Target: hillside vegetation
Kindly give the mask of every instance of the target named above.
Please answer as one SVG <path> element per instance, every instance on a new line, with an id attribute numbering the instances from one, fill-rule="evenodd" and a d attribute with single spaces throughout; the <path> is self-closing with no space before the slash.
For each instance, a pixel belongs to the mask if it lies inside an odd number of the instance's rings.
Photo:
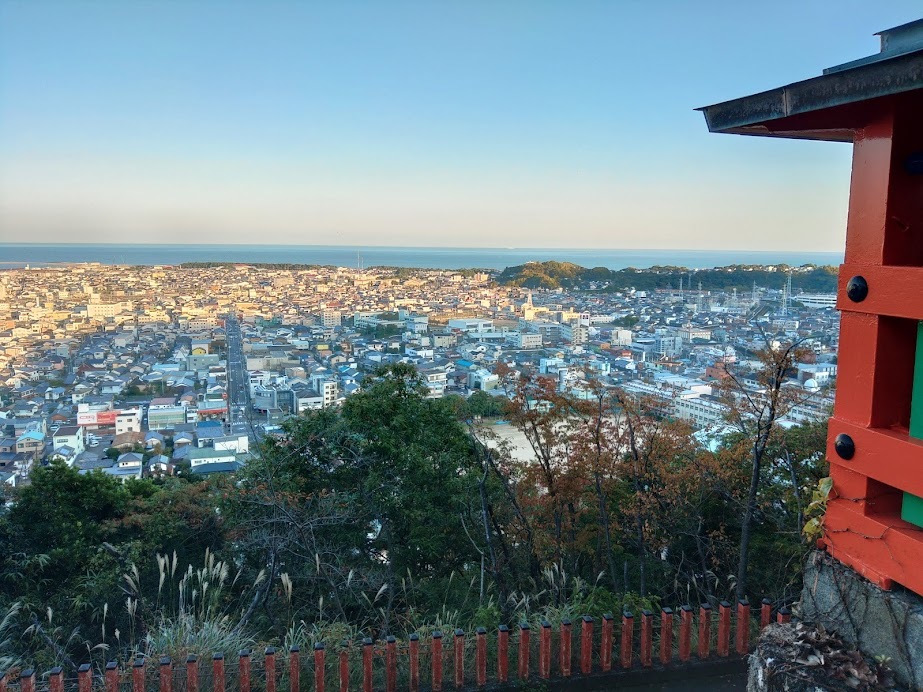
<path id="1" fill-rule="evenodd" d="M 285 646 L 465 629 L 569 618 L 739 597 L 787 599 L 800 588 L 801 566 L 811 542 L 800 533 L 806 517 L 802 501 L 826 474 L 824 423 L 771 431 L 748 523 L 743 521 L 752 475 L 752 436 L 730 436 L 716 452 L 690 444 L 691 430 L 615 393 L 588 402 L 557 393 L 554 379 L 519 377 L 512 400 L 499 402 L 486 395 L 429 399 L 424 379 L 410 365 L 396 364 L 369 375 L 362 389 L 341 406 L 310 412 L 285 422 L 281 438 L 269 438 L 236 477 L 199 478 L 193 474 L 121 482 L 100 472 L 84 474 L 61 463 L 36 468 L 29 485 L 9 490 L 0 510 L 0 670 L 28 663 L 42 669 L 63 664 L 72 676 L 78 663 L 167 656 L 181 662 L 187 655 L 271 645 Z M 531 441 L 536 458 L 517 461 L 485 427 L 469 426 L 469 417 L 501 413 Z M 734 573 L 740 561 L 740 535 L 752 523 L 745 585 Z"/>
<path id="2" fill-rule="evenodd" d="M 837 267 L 806 265 L 798 267 L 783 265 L 764 266 L 758 265 L 737 265 L 701 270 L 672 266 L 656 266 L 645 269 L 627 268 L 619 270 L 611 270 L 604 267 L 587 268 L 568 262 L 549 261 L 545 262 L 533 262 L 504 269 L 496 279 L 503 285 L 520 286 L 530 288 L 568 288 L 612 291 L 628 289 L 649 290 L 678 287 L 682 278 L 685 287 L 691 276 L 693 288 L 701 284 L 703 290 L 751 290 L 754 282 L 762 288 L 782 289 L 791 270 L 793 290 L 809 292 L 836 292 Z"/>

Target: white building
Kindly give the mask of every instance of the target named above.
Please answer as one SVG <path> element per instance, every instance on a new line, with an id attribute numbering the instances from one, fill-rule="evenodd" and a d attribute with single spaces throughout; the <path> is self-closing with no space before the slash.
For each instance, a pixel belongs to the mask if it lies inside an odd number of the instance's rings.
<path id="1" fill-rule="evenodd" d="M 337 400 L 338 388 L 338 384 L 336 380 L 330 373 L 324 372 L 311 374 L 310 381 L 311 386 L 323 399 L 323 407 L 325 408 L 334 404 Z"/>
<path id="2" fill-rule="evenodd" d="M 468 387 L 473 390 L 478 389 L 488 391 L 499 387 L 499 376 L 483 368 L 479 368 L 468 373 Z"/>
<path id="3" fill-rule="evenodd" d="M 612 330 L 611 345 L 614 347 L 622 347 L 631 345 L 632 341 L 632 331 L 625 329 Z"/>
<path id="4" fill-rule="evenodd" d="M 447 384 L 447 373 L 444 368 L 438 367 L 433 368 L 427 368 L 419 370 L 420 375 L 424 378 L 429 391 L 427 395 L 429 398 L 441 398 L 444 394 Z"/>
<path id="5" fill-rule="evenodd" d="M 541 348 L 543 344 L 542 336 L 540 333 L 516 332 L 514 335 L 514 343 L 517 348 L 524 349 L 532 349 Z"/>
<path id="6" fill-rule="evenodd" d="M 454 330 L 459 330 L 471 334 L 480 334 L 494 331 L 494 324 L 492 320 L 486 319 L 473 318 L 469 319 L 450 319 L 448 322 L 448 328 Z"/>
<path id="7" fill-rule="evenodd" d="M 696 396 L 678 397 L 673 402 L 673 412 L 676 417 L 686 421 L 699 428 L 719 423 L 726 421 L 727 409 L 724 405 L 717 401 Z"/>
<path id="8" fill-rule="evenodd" d="M 53 435 L 53 450 L 56 451 L 66 446 L 72 449 L 78 455 L 85 450 L 85 430 L 79 426 L 63 426 L 56 431 Z"/>
<path id="9" fill-rule="evenodd" d="M 588 328 L 582 324 L 575 322 L 561 325 L 560 332 L 562 338 L 574 345 L 581 345 L 587 343 L 589 334 Z"/>
<path id="10" fill-rule="evenodd" d="M 117 435 L 127 432 L 141 432 L 141 415 L 142 413 L 140 408 L 128 409 L 119 411 L 116 417 L 115 426 Z"/>
<path id="11" fill-rule="evenodd" d="M 323 327 L 328 328 L 338 327 L 341 326 L 342 316 L 341 311 L 329 309 L 323 309 L 320 315 L 320 323 Z"/>

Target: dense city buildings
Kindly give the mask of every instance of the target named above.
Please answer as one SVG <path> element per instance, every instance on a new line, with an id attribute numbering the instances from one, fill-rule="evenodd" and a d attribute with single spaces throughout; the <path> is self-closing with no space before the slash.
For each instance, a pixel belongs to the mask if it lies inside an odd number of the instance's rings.
<path id="1" fill-rule="evenodd" d="M 526 288 L 502 282 L 502 275 L 471 271 L 227 265 L 138 267 L 82 264 L 50 267 L 0 271 L 0 479 L 12 485 L 26 482 L 34 465 L 57 459 L 85 471 L 96 469 L 123 478 L 162 474 L 231 472 L 247 461 L 257 441 L 289 416 L 337 405 L 362 387 L 364 377 L 379 366 L 402 361 L 416 366 L 434 398 L 480 391 L 504 398 L 512 375 L 529 370 L 554 378 L 560 392 L 590 398 L 597 383 L 657 402 L 664 414 L 691 422 L 704 444 L 726 430 L 727 406 L 717 393 L 731 366 L 745 385 L 759 387 L 745 372 L 759 369 L 754 355 L 766 346 L 800 340 L 808 353 L 785 385 L 804 393 L 782 424 L 825 418 L 832 401 L 839 319 L 828 296 L 783 290 L 705 291 L 681 284 L 673 289 L 640 290 L 585 283 L 566 288 Z"/>

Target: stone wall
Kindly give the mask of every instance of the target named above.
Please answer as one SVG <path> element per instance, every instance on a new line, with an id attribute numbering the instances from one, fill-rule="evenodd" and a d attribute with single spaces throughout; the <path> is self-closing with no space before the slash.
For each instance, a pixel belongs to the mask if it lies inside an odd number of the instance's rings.
<path id="1" fill-rule="evenodd" d="M 887 657 L 889 666 L 899 684 L 915 690 L 923 690 L 923 600 L 917 595 L 897 587 L 892 591 L 885 591 L 867 581 L 855 572 L 822 552 L 815 551 L 807 559 L 799 616 L 803 621 L 815 623 L 839 635 L 846 643 L 856 646 L 868 657 Z M 917 567 L 923 571 L 923 555 Z"/>

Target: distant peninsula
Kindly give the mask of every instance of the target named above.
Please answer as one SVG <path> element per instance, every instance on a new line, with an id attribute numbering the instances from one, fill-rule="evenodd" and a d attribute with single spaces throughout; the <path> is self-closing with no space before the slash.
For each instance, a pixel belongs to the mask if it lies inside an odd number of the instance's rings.
<path id="1" fill-rule="evenodd" d="M 785 264 L 769 265 L 732 265 L 707 269 L 692 269 L 676 266 L 655 266 L 644 269 L 630 268 L 611 270 L 604 267 L 587 268 L 568 262 L 546 261 L 507 267 L 495 277 L 501 285 L 551 289 L 562 288 L 577 290 L 617 291 L 632 288 L 640 290 L 679 288 L 681 280 L 684 287 L 706 290 L 751 290 L 755 282 L 759 287 L 782 289 L 791 273 L 792 289 L 810 293 L 832 293 L 837 291 L 838 267 L 813 265 L 791 266 Z"/>

